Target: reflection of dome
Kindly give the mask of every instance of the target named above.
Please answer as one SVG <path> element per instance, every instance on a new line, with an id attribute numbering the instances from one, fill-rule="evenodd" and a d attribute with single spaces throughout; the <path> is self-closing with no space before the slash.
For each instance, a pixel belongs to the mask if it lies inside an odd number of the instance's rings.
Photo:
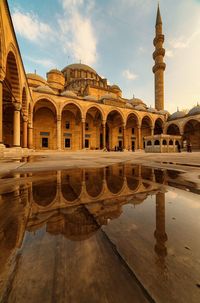
<path id="1" fill-rule="evenodd" d="M 173 113 L 169 118 L 168 120 L 173 120 L 177 119 L 182 118 L 186 115 L 185 112 L 177 110 L 177 112 Z"/>
<path id="2" fill-rule="evenodd" d="M 189 116 L 193 115 L 200 114 L 200 106 L 198 103 L 197 106 L 193 107 L 189 112 L 188 114 Z"/>
<path id="3" fill-rule="evenodd" d="M 63 72 L 64 72 L 68 69 L 78 70 L 82 70 L 91 72 L 97 74 L 96 71 L 89 66 L 84 64 L 79 63 L 77 64 L 72 64 L 65 67 L 62 71 Z"/>
<path id="4" fill-rule="evenodd" d="M 41 85 L 34 89 L 35 92 L 46 93 L 55 94 L 53 90 L 48 86 L 46 85 Z"/>
<path id="5" fill-rule="evenodd" d="M 71 97 L 77 97 L 77 94 L 76 96 L 75 92 L 68 90 L 65 91 L 61 93 L 62 96 Z"/>
<path id="6" fill-rule="evenodd" d="M 98 99 L 96 96 L 88 95 L 83 98 L 84 100 L 93 101 L 97 101 Z"/>

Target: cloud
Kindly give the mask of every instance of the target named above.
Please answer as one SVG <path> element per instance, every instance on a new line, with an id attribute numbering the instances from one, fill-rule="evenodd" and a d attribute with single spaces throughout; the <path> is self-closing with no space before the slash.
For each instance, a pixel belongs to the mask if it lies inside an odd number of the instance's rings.
<path id="1" fill-rule="evenodd" d="M 33 42 L 39 42 L 44 39 L 49 38 L 51 33 L 53 33 L 49 25 L 43 22 L 41 22 L 37 16 L 29 13 L 24 13 L 17 10 L 12 14 L 12 18 L 15 30 L 19 35 Z"/>
<path id="2" fill-rule="evenodd" d="M 173 50 L 167 49 L 165 54 L 166 56 L 166 57 L 170 58 L 174 57 L 174 54 Z"/>
<path id="3" fill-rule="evenodd" d="M 56 66 L 56 65 L 52 60 L 48 59 L 38 59 L 26 56 L 26 57 L 29 61 L 43 66 L 47 68 L 51 68 Z"/>
<path id="4" fill-rule="evenodd" d="M 135 74 L 128 69 L 124 70 L 122 73 L 123 77 L 124 77 L 129 80 L 135 80 L 138 76 L 139 75 Z"/>
<path id="5" fill-rule="evenodd" d="M 59 18 L 58 21 L 61 31 L 60 40 L 64 48 L 64 52 L 71 55 L 76 61 L 80 60 L 84 63 L 91 65 L 95 64 L 97 60 L 97 38 L 94 31 L 94 27 L 88 13 L 93 9 L 94 5 L 94 1 L 76 0 L 63 0 L 61 1 L 64 11 L 64 15 Z"/>

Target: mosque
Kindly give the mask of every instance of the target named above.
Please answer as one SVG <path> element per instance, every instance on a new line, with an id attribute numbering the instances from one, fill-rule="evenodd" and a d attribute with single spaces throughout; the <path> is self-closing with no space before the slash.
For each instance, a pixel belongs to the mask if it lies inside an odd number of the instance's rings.
<path id="1" fill-rule="evenodd" d="M 176 147 L 177 143 L 189 142 L 194 150 L 200 149 L 200 105 L 195 106 L 187 113 L 180 111 L 171 114 L 164 108 L 164 73 L 166 66 L 164 62 L 165 51 L 163 47 L 164 39 L 161 15 L 158 7 L 155 30 L 155 37 L 153 41 L 155 48 L 153 55 L 154 62 L 153 71 L 155 79 L 155 108 L 149 108 L 143 100 L 137 98 L 129 99 L 123 98 L 122 91 L 118 85 L 109 85 L 106 79 L 102 78 L 93 68 L 84 64 L 70 64 L 61 70 L 55 69 L 48 71 L 46 79 L 33 72 L 26 74 L 11 17 L 7 0 L 1 0 L 0 5 L 0 154 L 4 155 L 7 150 L 17 150 L 19 154 L 31 150 L 117 150 L 145 150 L 162 152 L 162 145 L 165 152 L 177 151 Z"/>

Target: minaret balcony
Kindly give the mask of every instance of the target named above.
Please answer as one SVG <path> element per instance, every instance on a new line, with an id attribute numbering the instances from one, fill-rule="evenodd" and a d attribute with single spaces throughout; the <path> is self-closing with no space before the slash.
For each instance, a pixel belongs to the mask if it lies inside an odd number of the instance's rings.
<path id="1" fill-rule="evenodd" d="M 163 70 L 164 71 L 166 67 L 166 64 L 164 63 L 159 63 L 155 64 L 152 70 L 153 70 L 153 73 L 155 73 L 159 70 Z"/>
<path id="2" fill-rule="evenodd" d="M 164 58 L 165 54 L 165 49 L 163 48 L 158 48 L 160 49 L 156 49 L 153 54 L 153 58 L 155 61 L 156 57 L 161 56 L 163 56 Z"/>
<path id="3" fill-rule="evenodd" d="M 164 35 L 160 34 L 158 36 L 157 34 L 153 41 L 154 46 L 156 46 L 158 42 L 160 42 L 164 43 L 164 39 L 165 39 Z"/>

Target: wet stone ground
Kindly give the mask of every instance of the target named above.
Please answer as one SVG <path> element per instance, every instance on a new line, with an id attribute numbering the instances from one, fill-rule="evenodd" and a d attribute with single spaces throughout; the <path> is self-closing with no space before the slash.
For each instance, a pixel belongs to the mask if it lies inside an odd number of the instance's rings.
<path id="1" fill-rule="evenodd" d="M 104 168 L 73 169 L 54 171 L 4 175 L 0 179 L 0 302 L 39 303 L 51 302 L 90 303 L 156 302 L 165 303 L 200 303 L 200 208 L 199 189 L 191 182 L 181 182 L 180 173 L 172 170 L 163 170 L 128 164 L 118 164 Z"/>

